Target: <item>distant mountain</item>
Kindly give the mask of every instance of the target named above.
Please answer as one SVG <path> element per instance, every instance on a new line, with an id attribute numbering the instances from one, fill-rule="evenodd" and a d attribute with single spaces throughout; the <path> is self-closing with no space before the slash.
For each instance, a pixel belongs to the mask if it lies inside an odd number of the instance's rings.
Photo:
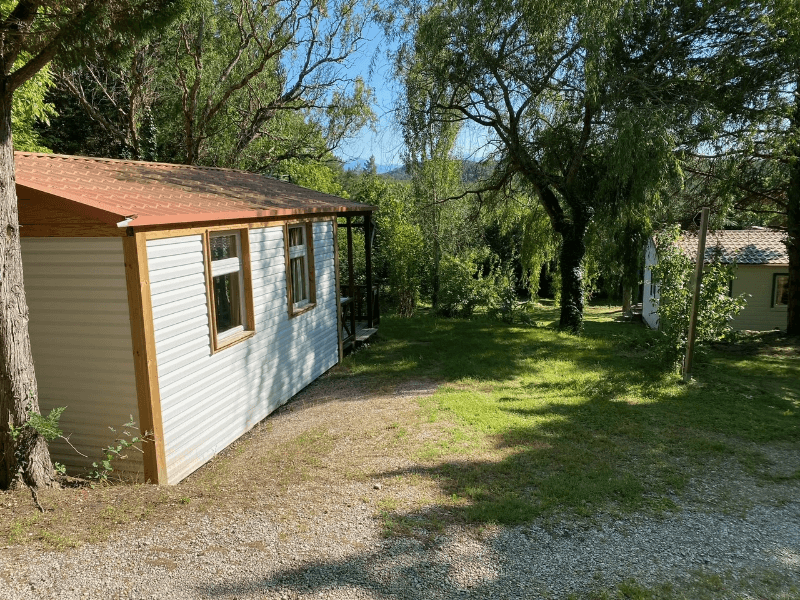
<path id="1" fill-rule="evenodd" d="M 369 159 L 354 159 L 344 163 L 343 168 L 347 171 L 357 171 L 364 170 L 365 165 L 369 162 Z M 402 169 L 402 165 L 392 164 L 383 165 L 380 164 L 376 165 L 378 174 L 384 174 L 398 169 Z"/>
<path id="2" fill-rule="evenodd" d="M 464 160 L 462 164 L 462 182 L 465 184 L 471 184 L 482 179 L 488 178 L 491 174 L 492 166 L 469 160 Z M 385 172 L 379 171 L 386 177 L 401 181 L 409 181 L 410 177 L 404 166 L 400 166 L 394 169 Z"/>

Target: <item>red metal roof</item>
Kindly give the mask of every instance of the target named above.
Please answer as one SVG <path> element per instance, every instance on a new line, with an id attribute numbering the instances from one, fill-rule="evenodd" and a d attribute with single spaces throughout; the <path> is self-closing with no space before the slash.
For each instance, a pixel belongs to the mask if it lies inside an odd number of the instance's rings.
<path id="1" fill-rule="evenodd" d="M 22 199 L 33 191 L 64 202 L 80 212 L 111 224 L 127 221 L 129 226 L 160 225 L 322 213 L 360 212 L 375 210 L 374 206 L 354 202 L 258 174 L 230 169 L 22 152 L 16 152 L 15 157 L 18 196 Z"/>

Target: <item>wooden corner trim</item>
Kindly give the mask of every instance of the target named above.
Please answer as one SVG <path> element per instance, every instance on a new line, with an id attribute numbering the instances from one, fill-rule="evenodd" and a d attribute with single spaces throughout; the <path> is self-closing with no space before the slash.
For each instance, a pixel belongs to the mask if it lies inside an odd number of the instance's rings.
<path id="1" fill-rule="evenodd" d="M 343 330 L 343 315 L 341 302 L 340 265 L 338 235 L 338 220 L 335 216 L 331 221 L 333 237 L 334 253 L 335 289 L 337 313 L 337 328 L 338 350 L 338 360 L 340 364 L 344 357 Z"/>
<path id="2" fill-rule="evenodd" d="M 161 405 L 157 367 L 152 305 L 147 257 L 146 240 L 144 234 L 139 233 L 123 238 L 123 245 L 129 310 L 140 428 L 144 432 L 150 432 L 153 439 L 143 443 L 144 480 L 156 484 L 168 484 L 167 478 Z"/>

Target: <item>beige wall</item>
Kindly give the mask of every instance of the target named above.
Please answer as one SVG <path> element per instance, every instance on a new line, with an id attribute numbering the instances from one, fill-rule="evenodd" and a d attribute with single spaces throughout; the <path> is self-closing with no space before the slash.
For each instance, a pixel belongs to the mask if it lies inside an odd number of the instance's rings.
<path id="1" fill-rule="evenodd" d="M 777 273 L 788 273 L 788 266 L 738 265 L 732 291 L 734 296 L 744 293 L 748 294 L 747 304 L 741 313 L 732 322 L 733 329 L 768 330 L 776 328 L 785 329 L 787 325 L 787 307 L 772 307 L 773 281 L 773 275 Z"/>
<path id="2" fill-rule="evenodd" d="M 87 456 L 83 457 L 61 439 L 49 443 L 52 459 L 68 467 L 71 472 L 81 474 L 101 457 L 101 449 L 114 442 L 117 435 L 109 429 L 126 430 L 122 426 L 131 419 L 138 422 L 138 409 L 122 239 L 113 237 L 101 238 L 53 238 L 22 238 L 25 287 L 30 311 L 29 331 L 39 391 L 39 404 L 43 412 L 62 406 L 67 407 L 60 420 L 61 429 L 75 448 Z M 113 474 L 141 481 L 143 469 L 141 452 L 129 451 L 126 460 L 115 461 Z"/>

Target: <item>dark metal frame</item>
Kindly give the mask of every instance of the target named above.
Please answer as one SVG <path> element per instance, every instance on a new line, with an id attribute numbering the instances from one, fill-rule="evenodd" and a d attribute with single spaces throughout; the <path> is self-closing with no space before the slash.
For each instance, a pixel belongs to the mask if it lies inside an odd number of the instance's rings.
<path id="1" fill-rule="evenodd" d="M 374 330 L 380 321 L 379 287 L 374 283 L 372 271 L 372 250 L 375 234 L 375 226 L 371 217 L 371 212 L 349 214 L 343 223 L 336 219 L 337 228 L 345 227 L 347 236 L 347 251 L 348 279 L 346 285 L 341 285 L 342 291 L 348 292 L 341 295 L 342 320 L 341 329 L 342 342 L 345 347 L 354 347 L 358 339 L 359 324 L 363 323 L 366 329 Z M 354 260 L 352 228 L 362 228 L 365 233 L 366 285 L 356 285 L 354 279 Z M 361 216 L 361 223 L 354 222 L 354 217 Z"/>

